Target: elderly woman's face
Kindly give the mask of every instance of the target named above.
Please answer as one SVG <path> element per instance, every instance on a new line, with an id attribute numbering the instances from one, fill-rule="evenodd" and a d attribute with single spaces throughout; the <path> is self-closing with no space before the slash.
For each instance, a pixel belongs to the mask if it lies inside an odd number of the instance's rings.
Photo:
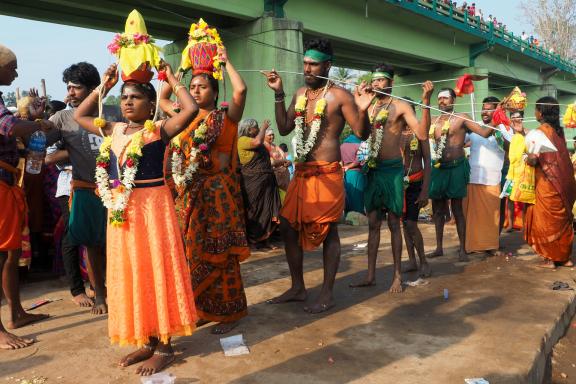
<path id="1" fill-rule="evenodd" d="M 271 134 L 267 134 L 265 137 L 267 142 L 270 143 L 272 143 L 274 140 L 274 135 L 272 132 Z"/>

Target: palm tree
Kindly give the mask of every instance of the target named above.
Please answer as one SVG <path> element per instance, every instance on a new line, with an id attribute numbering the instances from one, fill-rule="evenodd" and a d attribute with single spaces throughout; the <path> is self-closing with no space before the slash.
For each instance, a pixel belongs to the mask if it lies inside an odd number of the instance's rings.
<path id="1" fill-rule="evenodd" d="M 332 67 L 330 77 L 331 77 L 343 83 L 338 84 L 349 90 L 351 90 L 353 86 L 351 85 L 354 81 L 355 76 L 352 70 L 346 68 L 340 67 Z"/>

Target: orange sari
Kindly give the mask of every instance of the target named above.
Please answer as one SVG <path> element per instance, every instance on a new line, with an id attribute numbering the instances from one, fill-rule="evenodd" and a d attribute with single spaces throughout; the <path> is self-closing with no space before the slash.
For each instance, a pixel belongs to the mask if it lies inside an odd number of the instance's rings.
<path id="1" fill-rule="evenodd" d="M 544 124 L 537 128 L 544 132 L 558 150 L 557 152 L 541 153 L 539 159 L 539 164 L 536 168 L 536 203 L 528 206 L 525 218 L 525 239 L 540 256 L 556 262 L 565 262 L 570 259 L 574 234 L 572 225 L 573 221 L 572 209 L 576 196 L 576 183 L 573 176 L 573 169 L 565 142 L 550 125 Z"/>
<path id="2" fill-rule="evenodd" d="M 219 322 L 234 322 L 247 315 L 247 303 L 240 271 L 240 262 L 251 256 L 247 240 L 238 165 L 237 140 L 237 125 L 224 116 L 222 128 L 216 140 L 211 146 L 209 160 L 201 164 L 189 185 L 183 191 L 179 191 L 176 203 L 180 224 L 184 237 L 185 251 L 191 271 L 192 283 L 198 314 L 201 319 Z M 211 114 L 200 112 L 197 117 L 179 137 L 182 150 L 188 158 L 195 130 L 205 118 L 210 125 L 216 111 Z M 222 169 L 221 160 L 222 155 L 230 158 L 230 165 Z M 187 158 L 184 164 L 189 163 Z"/>

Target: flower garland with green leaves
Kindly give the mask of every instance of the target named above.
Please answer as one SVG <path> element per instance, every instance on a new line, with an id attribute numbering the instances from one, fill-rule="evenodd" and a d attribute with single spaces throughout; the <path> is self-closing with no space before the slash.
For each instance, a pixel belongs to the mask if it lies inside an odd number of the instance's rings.
<path id="1" fill-rule="evenodd" d="M 437 141 L 435 138 L 435 132 L 439 118 L 430 126 L 429 135 L 430 140 L 434 147 L 434 149 L 431 154 L 431 160 L 433 161 L 435 169 L 440 167 L 440 163 L 446 143 L 449 132 L 450 126 L 450 122 L 452 117 L 452 113 L 449 118 L 443 123 L 441 131 L 441 136 Z"/>
<path id="2" fill-rule="evenodd" d="M 408 169 L 406 174 L 403 179 L 404 189 L 407 189 L 410 183 L 410 174 L 412 169 L 412 165 L 414 157 L 417 151 L 419 146 L 419 142 L 415 134 L 413 132 L 410 142 L 409 146 L 410 152 L 410 161 Z"/>
<path id="3" fill-rule="evenodd" d="M 110 210 L 110 225 L 117 227 L 122 226 L 126 220 L 125 211 L 134 185 L 139 163 L 142 156 L 142 148 L 144 145 L 143 134 L 143 129 L 133 134 L 130 141 L 127 145 L 125 167 L 124 171 L 116 164 L 118 171 L 118 179 L 111 181 L 109 176 L 110 158 L 110 153 L 112 145 L 112 136 L 105 136 L 99 150 L 99 154 L 96 160 L 96 173 L 95 175 L 98 193 L 105 207 Z M 112 183 L 113 188 L 118 190 L 118 195 L 114 198 L 110 185 Z"/>
<path id="4" fill-rule="evenodd" d="M 112 42 L 106 48 L 113 54 L 117 54 L 121 48 L 134 47 L 138 45 L 143 44 L 154 43 L 155 41 L 150 35 L 137 33 L 133 34 L 123 33 L 117 33 L 114 37 Z"/>
<path id="5" fill-rule="evenodd" d="M 376 168 L 377 164 L 377 160 L 381 145 L 383 137 L 384 131 L 384 127 L 389 116 L 389 112 L 387 108 L 382 108 L 378 113 L 371 123 L 373 123 L 373 129 L 368 139 L 367 138 L 368 145 L 368 149 L 367 164 L 369 168 Z"/>
<path id="6" fill-rule="evenodd" d="M 304 138 L 304 131 L 305 119 L 307 108 L 307 104 L 308 100 L 305 94 L 298 96 L 295 106 L 295 126 L 296 148 L 296 161 L 300 162 L 304 161 L 316 143 L 317 136 L 321 126 L 322 119 L 325 114 L 327 103 L 325 98 L 326 88 L 321 98 L 317 100 L 314 109 L 314 116 L 310 126 L 310 131 L 305 141 Z"/>
<path id="7" fill-rule="evenodd" d="M 202 120 L 194 131 L 189 156 L 188 164 L 183 170 L 183 152 L 180 142 L 176 139 L 171 142 L 172 154 L 172 175 L 175 183 L 178 188 L 186 187 L 192 180 L 194 175 L 200 167 L 200 164 L 209 164 L 210 148 L 219 136 L 223 126 L 225 110 L 221 109 L 212 111 Z"/>

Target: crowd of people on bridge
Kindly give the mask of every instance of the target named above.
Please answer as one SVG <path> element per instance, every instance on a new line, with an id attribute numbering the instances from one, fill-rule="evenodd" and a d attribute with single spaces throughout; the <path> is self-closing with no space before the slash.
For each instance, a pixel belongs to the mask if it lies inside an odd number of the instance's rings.
<path id="1" fill-rule="evenodd" d="M 473 252 L 500 253 L 500 232 L 520 220 L 525 239 L 542 258 L 542 268 L 572 266 L 572 210 L 576 197 L 576 180 L 564 138 L 558 102 L 550 96 L 535 102 L 539 130 L 553 145 L 555 150 L 540 153 L 524 146 L 523 109 L 491 96 L 483 100 L 481 123 L 455 110 L 457 88 L 442 88 L 436 94 L 438 115 L 431 116 L 431 102 L 435 89 L 433 81 L 423 82 L 420 103 L 393 96 L 394 67 L 380 63 L 373 68 L 370 84 L 362 83 L 352 93 L 329 77 L 334 54 L 330 41 L 320 38 L 304 42 L 303 83 L 290 98 L 286 95 L 280 70 L 263 70 L 264 80 L 272 91 L 276 128 L 268 121 L 242 117 L 250 92 L 216 33 L 202 21 L 192 26 L 180 69 L 192 71 L 191 83 L 184 85 L 172 67 L 161 59 L 138 11 L 131 12 L 124 32 L 108 48 L 118 56 L 118 64 L 111 65 L 101 77 L 94 66 L 85 62 L 70 65 L 62 72 L 68 107 L 48 115 L 44 100 L 33 92 L 16 117 L 5 105 L 0 95 L 0 206 L 0 275 L 11 312 L 5 327 L 0 321 L 0 349 L 20 349 L 36 341 L 7 331 L 46 319 L 47 315 L 27 313 L 20 304 L 17 267 L 24 247 L 26 228 L 32 229 L 35 204 L 48 210 L 46 201 L 55 201 L 62 228 L 58 244 L 73 301 L 96 315 L 108 313 L 108 334 L 112 342 L 139 348 L 120 359 L 119 366 L 138 364 L 139 375 L 152 375 L 175 361 L 170 338 L 192 334 L 196 328 L 213 322 L 212 334 L 228 333 L 249 313 L 240 265 L 256 249 L 270 249 L 273 233 L 281 232 L 291 279 L 290 288 L 267 303 L 307 302 L 303 309 L 312 315 L 328 311 L 338 302 L 332 295 L 342 251 L 337 227 L 346 212 L 355 211 L 368 217 L 367 275 L 350 287 L 373 287 L 378 278 L 376 267 L 383 220 L 390 230 L 394 269 L 390 293 L 403 292 L 402 272 L 417 270 L 422 279 L 433 273 L 427 258 L 444 256 L 444 224 L 453 217 L 459 240 L 458 259 L 464 263 Z M 304 276 L 304 253 L 323 246 L 324 280 L 319 295 L 309 302 Z M 512 190 L 509 203 L 500 197 L 506 179 L 516 181 L 515 174 L 533 174 L 533 199 L 515 217 L 507 215 L 522 201 Z M 419 212 L 432 200 L 437 248 L 427 256 L 418 223 Z M 121 79 L 121 121 L 107 121 L 102 114 L 101 101 Z M 0 86 L 9 86 L 17 76 L 17 58 L 13 51 L 0 44 Z M 54 147 L 44 161 L 34 163 L 39 138 Z M 231 98 L 224 101 L 218 82 L 224 75 L 231 88 Z M 274 144 L 275 131 L 282 136 L 294 135 L 291 147 Z M 150 83 L 155 67 L 162 82 L 158 91 Z M 408 264 L 401 270 L 403 242 L 409 257 Z M 84 260 L 91 289 L 87 293 L 83 278 Z M 339 141 L 346 124 L 352 133 Z M 48 189 L 48 167 L 53 180 Z M 419 118 L 414 105 L 422 106 Z M 44 166 L 44 174 L 33 170 Z"/>

